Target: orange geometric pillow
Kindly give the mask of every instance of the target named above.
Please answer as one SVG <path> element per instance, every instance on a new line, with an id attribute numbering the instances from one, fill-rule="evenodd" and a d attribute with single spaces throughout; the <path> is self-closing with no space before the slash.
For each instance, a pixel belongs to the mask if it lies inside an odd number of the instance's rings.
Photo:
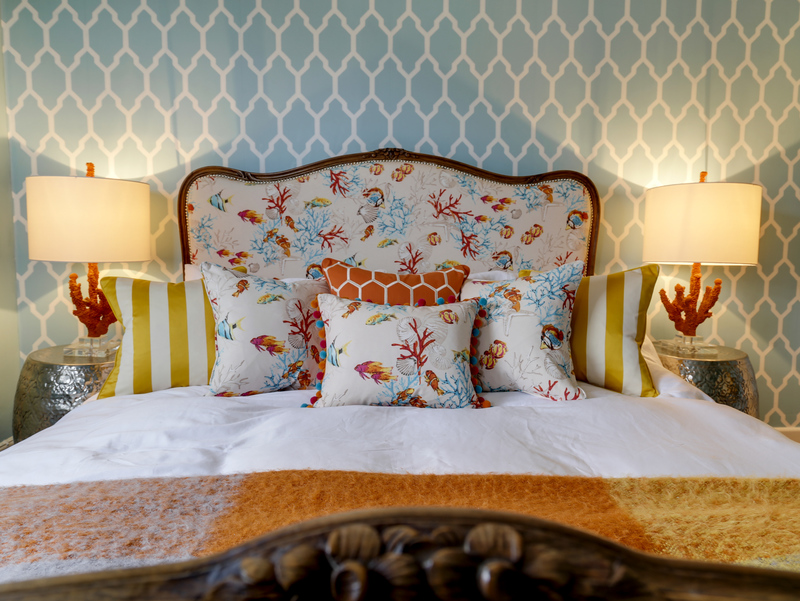
<path id="1" fill-rule="evenodd" d="M 352 266 L 336 259 L 325 258 L 322 263 L 322 270 L 332 292 L 339 297 L 354 300 L 358 299 L 377 304 L 402 305 L 416 305 L 422 300 L 426 306 L 436 305 L 437 298 L 443 298 L 445 302 L 455 302 L 459 297 L 460 290 L 470 271 L 467 265 L 459 265 L 445 270 L 418 274 L 397 274 L 372 271 Z"/>

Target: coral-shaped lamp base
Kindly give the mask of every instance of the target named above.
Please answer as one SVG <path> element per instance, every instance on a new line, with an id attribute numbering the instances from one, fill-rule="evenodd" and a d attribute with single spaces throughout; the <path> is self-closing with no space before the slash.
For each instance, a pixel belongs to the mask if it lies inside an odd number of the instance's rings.
<path id="1" fill-rule="evenodd" d="M 88 263 L 88 296 L 84 298 L 81 291 L 81 286 L 77 281 L 77 273 L 70 274 L 69 290 L 71 298 L 75 307 L 73 314 L 87 327 L 89 338 L 95 338 L 105 335 L 108 331 L 110 325 L 117 321 L 104 294 L 98 285 L 99 273 L 97 263 Z"/>
<path id="2" fill-rule="evenodd" d="M 715 279 L 713 288 L 707 285 L 700 302 L 701 278 L 701 268 L 700 263 L 693 263 L 691 273 L 689 295 L 684 297 L 685 288 L 678 283 L 675 287 L 675 298 L 673 302 L 669 300 L 664 289 L 660 290 L 660 297 L 670 320 L 674 322 L 676 330 L 685 336 L 696 336 L 697 327 L 708 318 L 712 316 L 710 309 L 714 306 L 719 297 L 721 290 L 721 279 Z"/>

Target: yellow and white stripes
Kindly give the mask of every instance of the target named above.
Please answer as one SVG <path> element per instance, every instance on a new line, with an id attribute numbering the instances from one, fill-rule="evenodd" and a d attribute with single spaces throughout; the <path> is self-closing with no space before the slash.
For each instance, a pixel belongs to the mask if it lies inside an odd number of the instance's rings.
<path id="1" fill-rule="evenodd" d="M 571 345 L 574 367 L 577 379 L 621 393 L 638 396 L 654 396 L 658 394 L 653 385 L 651 375 L 640 350 L 646 331 L 647 311 L 658 275 L 658 265 L 646 265 L 642 267 L 604 276 L 583 277 L 577 292 L 573 312 Z"/>
<path id="2" fill-rule="evenodd" d="M 117 354 L 114 368 L 100 393 L 100 398 L 125 394 L 135 394 L 181 386 L 208 384 L 210 373 L 215 360 L 214 319 L 202 280 L 179 283 L 170 283 L 122 278 L 102 278 L 101 285 L 114 312 L 124 329 L 123 339 Z"/>

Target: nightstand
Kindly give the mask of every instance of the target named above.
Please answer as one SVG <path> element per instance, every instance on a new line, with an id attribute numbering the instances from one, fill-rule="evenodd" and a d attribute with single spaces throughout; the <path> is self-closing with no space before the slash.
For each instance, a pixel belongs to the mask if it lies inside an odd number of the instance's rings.
<path id="1" fill-rule="evenodd" d="M 748 354 L 740 350 L 722 346 L 712 347 L 717 352 L 710 356 L 691 356 L 679 355 L 663 348 L 656 344 L 656 349 L 664 367 L 698 387 L 718 403 L 733 407 L 754 417 L 759 418 L 759 402 L 755 376 Z"/>
<path id="2" fill-rule="evenodd" d="M 35 351 L 29 354 L 20 374 L 15 395 L 12 428 L 14 443 L 18 442 L 55 423 L 68 412 L 82 403 L 86 398 L 99 391 L 114 365 L 114 359 L 72 356 L 64 356 L 63 352 L 64 346 L 57 346 Z"/>

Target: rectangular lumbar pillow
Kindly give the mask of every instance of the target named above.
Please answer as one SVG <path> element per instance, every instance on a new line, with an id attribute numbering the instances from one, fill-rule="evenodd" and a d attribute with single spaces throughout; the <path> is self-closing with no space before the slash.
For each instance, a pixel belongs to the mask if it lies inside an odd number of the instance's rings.
<path id="1" fill-rule="evenodd" d="M 319 295 L 318 302 L 321 320 L 326 335 L 325 372 L 314 406 L 321 407 L 343 405 L 388 405 L 441 408 L 483 407 L 489 404 L 475 393 L 470 366 L 470 341 L 478 305 L 474 301 L 419 307 L 369 303 L 340 298 L 333 295 Z"/>
<path id="2" fill-rule="evenodd" d="M 470 271 L 467 265 L 457 265 L 452 268 L 419 274 L 398 274 L 368 270 L 350 265 L 338 260 L 327 258 L 322 263 L 322 270 L 333 294 L 346 299 L 364 301 L 379 304 L 402 305 L 435 305 L 438 300 L 443 298 L 445 302 L 453 302 L 458 299 L 461 288 Z"/>
<path id="3" fill-rule="evenodd" d="M 101 280 L 102 288 L 115 315 L 124 328 L 122 341 L 116 355 L 115 365 L 100 393 L 100 398 L 118 395 L 143 393 L 183 386 L 208 384 L 215 357 L 214 342 L 214 321 L 211 307 L 202 280 L 179 283 L 170 283 L 128 278 L 106 277 Z"/>
<path id="4" fill-rule="evenodd" d="M 510 391 L 521 391 L 555 400 L 571 400 L 584 398 L 585 394 L 576 382 L 570 351 L 570 320 L 576 291 L 582 276 L 583 262 L 572 262 L 549 271 L 514 280 L 465 284 L 461 298 L 477 298 L 482 306 L 480 313 L 484 323 L 478 330 L 477 358 L 479 369 L 479 392 Z"/>
<path id="5" fill-rule="evenodd" d="M 320 340 L 311 302 L 318 294 L 328 292 L 325 281 L 303 280 L 290 282 L 264 279 L 204 262 L 201 269 L 213 310 L 216 327 L 217 354 L 209 384 L 212 394 L 230 396 L 269 392 L 289 388 L 302 389 L 310 387 L 316 380 Z"/>
<path id="6" fill-rule="evenodd" d="M 620 393 L 637 396 L 658 396 L 647 364 L 641 353 L 641 347 L 646 334 L 647 312 L 659 272 L 658 266 L 653 264 L 604 276 L 592 276 L 583 278 L 578 289 L 573 312 L 571 346 L 577 379 Z"/>

